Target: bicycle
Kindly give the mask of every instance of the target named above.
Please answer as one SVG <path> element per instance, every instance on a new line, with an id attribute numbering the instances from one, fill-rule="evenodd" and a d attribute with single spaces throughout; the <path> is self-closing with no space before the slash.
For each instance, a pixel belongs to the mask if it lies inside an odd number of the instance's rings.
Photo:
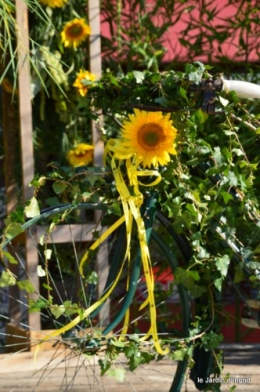
<path id="1" fill-rule="evenodd" d="M 10 294 L 9 299 L 21 307 L 24 312 L 18 324 L 21 328 L 12 333 L 5 332 L 1 333 L 6 339 L 5 346 L 10 350 L 26 351 L 29 345 L 40 352 L 36 356 L 36 365 L 42 348 L 48 341 L 52 348 L 52 356 L 42 369 L 33 372 L 31 388 L 37 392 L 60 363 L 64 364 L 65 368 L 59 390 L 73 390 L 80 368 L 91 370 L 84 380 L 84 386 L 95 390 L 96 375 L 93 371 L 98 358 L 102 374 L 109 373 L 121 380 L 125 374 L 122 368 L 112 367 L 113 357 L 119 354 L 118 360 L 121 366 L 125 365 L 133 371 L 139 364 L 146 364 L 148 373 L 150 360 L 160 360 L 162 356 L 156 352 L 153 340 L 147 340 L 147 320 L 151 316 L 142 304 L 147 303 L 147 288 L 144 289 L 140 250 L 137 237 L 133 234 L 131 244 L 133 257 L 129 263 L 125 263 L 126 241 L 125 225 L 123 220 L 116 230 L 107 231 L 109 227 L 113 228 L 120 212 L 116 203 L 72 202 L 49 208 L 22 224 L 12 225 L 6 231 L 1 253 L 16 271 L 6 269 L 2 274 L 1 285 L 16 287 L 16 278 L 19 282 L 19 296 L 15 297 Z M 192 258 L 193 250 L 184 235 L 176 230 L 176 222 L 166 217 L 158 208 L 158 197 L 154 191 L 148 191 L 141 211 L 145 224 L 146 238 L 149 243 L 150 253 L 154 255 L 151 268 L 155 277 L 155 301 L 158 336 L 170 350 L 170 358 L 179 360 L 174 378 L 167 387 L 170 392 L 177 392 L 181 390 L 193 350 L 193 343 L 204 336 L 205 331 L 190 327 L 194 321 L 194 310 L 199 302 L 199 312 L 204 318 L 205 330 L 212 331 L 213 322 L 205 316 L 204 303 L 196 299 L 196 294 L 191 283 L 197 279 L 196 271 L 190 274 L 189 279 L 180 275 Z M 73 237 L 74 223 L 83 220 L 81 230 L 76 236 L 83 238 L 89 235 L 92 244 L 99 238 L 103 226 L 108 235 L 101 245 L 105 245 L 110 268 L 102 295 L 99 291 L 98 280 L 94 265 L 94 252 L 90 251 L 88 265 L 80 262 L 86 256 L 85 246 L 71 238 L 70 244 L 59 246 L 52 238 L 55 234 L 55 228 L 65 222 L 69 235 Z M 32 243 L 37 249 L 39 259 L 38 274 L 41 281 L 41 291 L 37 293 L 29 278 L 25 279 L 26 270 L 23 255 L 19 255 L 20 251 L 19 235 L 26 230 L 32 238 Z M 90 173 L 95 179 L 96 187 L 114 193 L 111 171 L 95 168 L 91 170 L 82 168 L 75 171 L 74 178 L 83 177 L 86 181 Z M 210 112 L 214 113 L 214 103 L 215 91 L 221 89 L 218 80 L 215 86 L 214 81 L 207 79 L 205 84 L 199 85 L 203 95 L 202 106 Z M 31 338 L 28 332 L 28 308 L 33 312 L 40 312 L 43 329 L 38 337 L 31 330 Z M 237 240 L 223 237 L 223 233 L 219 232 L 223 247 L 232 250 L 234 258 L 246 264 L 246 259 L 241 256 L 242 244 L 237 245 Z M 98 319 L 105 305 L 98 300 L 110 293 L 110 312 L 104 311 L 106 319 Z M 230 90 L 237 90 L 241 95 L 241 83 L 224 81 Z M 94 302 L 99 305 L 87 316 L 83 315 L 83 309 L 88 309 Z M 35 224 L 44 223 L 44 230 L 35 236 Z M 16 386 L 7 379 L 7 386 L 15 390 L 22 390 L 23 384 Z M 101 212 L 99 220 L 89 226 L 90 221 L 96 212 Z M 2 319 L 10 323 L 18 321 L 9 318 L 8 314 L 2 314 Z M 75 373 L 69 374 L 70 366 L 76 357 Z M 25 294 L 34 296 L 29 303 L 22 298 Z M 80 320 L 73 327 L 66 329 L 76 317 Z M 257 276 L 257 269 L 255 274 L 246 266 L 242 268 L 251 275 Z M 55 329 L 61 331 L 58 337 L 48 330 Z M 258 316 L 248 306 L 249 313 L 258 320 Z M 207 367 L 203 374 L 204 379 L 212 370 Z M 13 343 L 8 341 L 15 333 L 17 340 Z M 96 387 L 106 391 L 105 386 L 98 383 Z M 205 355 L 205 351 L 198 349 L 199 357 Z M 220 180 L 213 175 L 211 179 L 214 183 Z M 28 375 L 25 374 L 24 385 L 28 384 Z M 199 170 L 206 172 L 205 167 L 199 166 Z M 259 95 L 258 90 L 249 96 Z M 206 389 L 205 384 L 196 386 Z M 193 84 L 190 91 L 197 89 Z M 147 387 L 152 388 L 153 380 Z M 117 296 L 122 301 L 118 305 Z M 162 280 L 171 282 L 165 285 Z M 73 262 L 69 261 L 73 254 Z M 122 352 L 127 359 L 121 357 Z M 128 333 L 124 332 L 127 325 Z M 206 301 L 208 306 L 212 301 Z M 85 366 L 88 361 L 91 365 Z M 4 354 L 1 359 L 6 359 Z"/>

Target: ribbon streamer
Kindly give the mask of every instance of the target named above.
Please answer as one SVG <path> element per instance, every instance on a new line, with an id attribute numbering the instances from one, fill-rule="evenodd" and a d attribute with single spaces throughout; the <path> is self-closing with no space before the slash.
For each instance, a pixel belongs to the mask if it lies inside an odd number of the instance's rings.
<path id="1" fill-rule="evenodd" d="M 109 139 L 105 147 L 104 158 L 105 163 L 110 157 L 110 165 L 121 200 L 123 211 L 123 216 L 119 219 L 95 241 L 87 252 L 85 253 L 80 262 L 80 273 L 83 277 L 83 265 L 87 262 L 89 251 L 95 249 L 114 231 L 124 222 L 126 226 L 126 249 L 124 259 L 120 270 L 115 280 L 107 292 L 96 302 L 83 312 L 83 315 L 77 317 L 65 326 L 52 333 L 49 337 L 55 337 L 73 328 L 81 321 L 86 318 L 96 309 L 104 303 L 114 289 L 122 273 L 126 260 L 130 261 L 130 250 L 132 230 L 134 220 L 136 224 L 142 263 L 147 288 L 148 296 L 144 303 L 140 306 L 139 311 L 149 305 L 150 319 L 151 321 L 150 328 L 145 337 L 140 339 L 140 342 L 152 336 L 155 349 L 159 354 L 164 355 L 169 352 L 168 348 L 162 349 L 158 336 L 156 318 L 156 309 L 154 295 L 154 279 L 149 249 L 146 239 L 146 233 L 144 221 L 141 215 L 140 208 L 143 203 L 143 195 L 139 189 L 139 185 L 146 186 L 155 186 L 161 181 L 161 177 L 157 170 L 138 170 L 135 154 L 129 154 L 128 150 L 122 143 L 122 139 Z M 123 339 L 127 331 L 129 320 L 129 309 L 126 314 L 120 339 Z M 145 184 L 139 181 L 139 177 L 156 177 L 152 182 Z M 121 169 L 125 164 L 128 185 L 126 184 Z"/>

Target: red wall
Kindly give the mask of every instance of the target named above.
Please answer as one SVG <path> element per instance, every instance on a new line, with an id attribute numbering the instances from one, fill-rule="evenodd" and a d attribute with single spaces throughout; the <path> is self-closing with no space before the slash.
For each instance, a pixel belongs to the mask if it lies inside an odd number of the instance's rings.
<path id="1" fill-rule="evenodd" d="M 184 3 L 186 7 L 190 6 L 194 7 L 192 11 L 183 11 L 180 20 L 172 25 L 164 36 L 164 45 L 168 51 L 164 57 L 164 62 L 178 61 L 182 62 L 199 60 L 205 62 L 225 61 L 227 59 L 237 62 L 243 61 L 259 62 L 260 56 L 260 25 L 252 22 L 249 29 L 241 26 L 234 34 L 232 24 L 243 20 L 243 16 L 246 11 L 241 7 L 241 1 L 233 1 L 230 5 L 228 0 L 203 0 L 208 4 L 209 10 L 215 9 L 217 15 L 211 21 L 209 16 L 205 13 L 201 14 L 201 0 L 191 0 Z M 180 43 L 179 39 L 183 36 L 182 32 L 186 29 L 189 24 L 194 24 L 194 27 L 190 27 L 184 37 L 191 44 L 196 41 L 200 32 L 202 33 L 204 38 L 201 44 L 204 55 L 195 55 Z M 215 38 L 213 29 L 221 33 L 228 28 L 228 34 L 220 48 Z M 251 20 L 260 18 L 260 9 L 257 5 L 257 0 L 253 0 L 248 4 L 252 4 L 252 11 L 250 14 Z M 103 36 L 110 37 L 109 27 L 102 17 L 101 31 Z M 241 38 L 252 48 L 246 56 L 239 44 Z M 159 26 L 163 21 L 163 13 L 154 18 L 153 22 Z M 146 0 L 147 9 L 154 0 Z M 199 21 L 200 27 L 195 29 L 195 25 L 198 26 Z M 123 11 L 127 13 L 127 6 Z"/>

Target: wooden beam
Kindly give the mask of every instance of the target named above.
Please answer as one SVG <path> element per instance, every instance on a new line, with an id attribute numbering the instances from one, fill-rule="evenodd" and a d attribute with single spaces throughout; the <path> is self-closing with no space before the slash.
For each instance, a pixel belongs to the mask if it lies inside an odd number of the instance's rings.
<path id="1" fill-rule="evenodd" d="M 18 80 L 19 102 L 20 133 L 21 147 L 22 184 L 24 201 L 28 200 L 32 195 L 32 189 L 28 186 L 34 175 L 33 133 L 31 95 L 30 78 L 29 47 L 29 38 L 28 15 L 27 6 L 23 0 L 15 0 L 16 10 L 17 34 L 18 64 Z M 37 250 L 31 237 L 27 236 L 25 242 L 26 252 L 27 272 L 38 292 L 39 290 L 39 281 L 37 273 L 38 257 Z M 40 315 L 37 313 L 29 313 L 28 317 L 29 321 L 28 323 L 31 328 L 36 329 L 40 329 Z M 31 294 L 30 297 L 35 299 L 37 298 L 37 294 Z"/>
<path id="2" fill-rule="evenodd" d="M 96 75 L 97 79 L 101 77 L 102 73 L 101 43 L 100 30 L 100 0 L 89 0 L 88 5 L 88 15 L 90 27 L 92 32 L 90 38 L 89 52 L 90 54 L 90 72 Z M 96 260 L 96 266 L 99 278 L 98 283 L 98 295 L 101 296 L 103 292 L 109 271 L 108 254 L 108 244 L 106 240 L 102 244 L 99 249 Z M 99 111 L 99 123 L 92 121 L 92 139 L 94 147 L 94 166 L 103 166 L 103 160 L 104 146 L 101 137 L 101 130 L 102 117 Z M 106 304 L 101 310 L 99 314 L 100 321 L 104 325 L 108 325 L 110 321 L 109 311 L 110 313 L 110 304 L 108 300 Z M 100 214 L 98 210 L 95 214 L 95 220 L 97 223 L 100 219 Z"/>
<path id="3" fill-rule="evenodd" d="M 88 5 L 88 15 L 90 27 L 92 32 L 90 37 L 89 48 L 90 59 L 89 66 L 91 73 L 95 74 L 97 79 L 101 78 L 102 72 L 101 45 L 100 28 L 100 0 L 89 0 Z M 101 134 L 100 129 L 102 120 L 100 115 L 100 120 L 99 125 L 92 120 L 92 139 L 94 147 L 94 166 L 101 166 L 104 164 L 102 163 L 104 148 L 103 143 L 101 139 Z"/>
<path id="4" fill-rule="evenodd" d="M 56 226 L 49 237 L 50 238 L 46 237 L 45 243 L 68 243 L 72 241 L 77 242 L 89 242 L 94 241 L 93 235 L 95 231 L 98 231 L 102 228 L 94 223 L 84 224 L 82 225 L 78 224 L 62 225 Z M 37 238 L 37 242 L 40 243 L 40 237 L 46 234 L 49 226 L 37 226 L 36 228 Z"/>

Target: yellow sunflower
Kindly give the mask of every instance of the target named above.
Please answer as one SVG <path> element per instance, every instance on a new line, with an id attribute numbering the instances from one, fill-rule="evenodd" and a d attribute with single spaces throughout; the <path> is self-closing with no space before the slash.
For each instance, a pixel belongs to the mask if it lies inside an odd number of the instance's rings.
<path id="1" fill-rule="evenodd" d="M 58 8 L 62 8 L 68 0 L 40 0 L 40 4 L 41 2 L 42 4 L 50 7 L 53 8 L 57 7 Z"/>
<path id="2" fill-rule="evenodd" d="M 68 162 L 73 166 L 76 167 L 83 166 L 87 165 L 93 161 L 93 153 L 94 147 L 90 145 L 83 143 L 79 143 L 75 148 L 70 150 L 67 155 Z"/>
<path id="3" fill-rule="evenodd" d="M 63 42 L 65 47 L 69 47 L 73 46 L 74 49 L 84 41 L 85 41 L 87 37 L 91 34 L 91 30 L 88 24 L 86 24 L 84 19 L 82 18 L 80 19 L 76 18 L 71 21 L 65 24 L 61 33 L 62 42 Z"/>
<path id="4" fill-rule="evenodd" d="M 73 85 L 73 86 L 77 88 L 80 95 L 84 97 L 86 94 L 88 90 L 89 86 L 85 85 L 84 84 L 82 81 L 95 81 L 96 78 L 95 75 L 87 71 L 80 69 L 81 70 L 77 73 L 77 77 Z"/>
<path id="5" fill-rule="evenodd" d="M 129 120 L 125 121 L 122 126 L 122 136 L 124 140 L 123 145 L 127 148 L 130 153 L 136 154 L 137 162 L 145 167 L 151 167 L 151 165 L 158 168 L 158 164 L 165 165 L 170 161 L 170 154 L 176 155 L 175 142 L 177 134 L 177 130 L 172 126 L 172 122 L 170 119 L 170 113 L 164 116 L 162 112 L 150 112 L 134 109 L 134 114 L 129 115 Z"/>

